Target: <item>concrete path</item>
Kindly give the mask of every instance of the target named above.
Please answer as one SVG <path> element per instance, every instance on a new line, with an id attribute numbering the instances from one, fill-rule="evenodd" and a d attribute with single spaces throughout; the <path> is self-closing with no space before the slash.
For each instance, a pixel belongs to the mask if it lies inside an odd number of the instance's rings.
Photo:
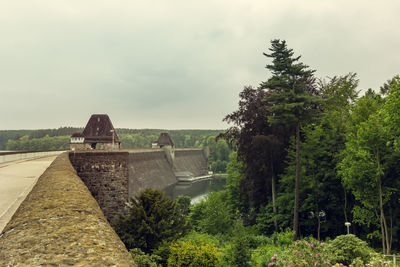
<path id="1" fill-rule="evenodd" d="M 54 160 L 57 156 L 51 156 L 49 157 L 44 157 L 35 159 L 14 161 L 0 164 L 0 234 L 4 228 L 27 195 L 31 191 L 37 180 Z"/>

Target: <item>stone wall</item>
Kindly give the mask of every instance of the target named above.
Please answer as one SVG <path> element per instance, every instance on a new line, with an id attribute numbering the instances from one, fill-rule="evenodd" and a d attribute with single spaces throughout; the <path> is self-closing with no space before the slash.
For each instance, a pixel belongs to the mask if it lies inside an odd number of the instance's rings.
<path id="1" fill-rule="evenodd" d="M 208 175 L 208 159 L 206 153 L 203 149 L 176 149 L 175 152 L 174 168 L 174 172 L 191 172 L 194 177 L 199 176 Z"/>
<path id="2" fill-rule="evenodd" d="M 70 164 L 67 153 L 59 156 L 43 174 L 0 235 L 0 266 L 110 266 L 135 266 L 134 262 L 121 241 L 105 218 L 97 203 Z"/>
<path id="3" fill-rule="evenodd" d="M 100 151 L 92 151 L 88 152 L 76 151 L 74 152 L 70 152 L 69 157 L 72 164 L 77 172 L 78 175 L 88 188 L 92 195 L 97 201 L 108 220 L 113 223 L 123 211 L 125 204 L 129 199 L 129 195 L 128 152 Z"/>
<path id="4" fill-rule="evenodd" d="M 175 149 L 175 157 L 168 154 L 172 151 L 163 149 L 138 149 L 140 150 L 122 151 L 71 151 L 69 155 L 70 160 L 78 175 L 86 185 L 93 196 L 98 202 L 104 214 L 111 224 L 125 211 L 125 203 L 129 201 L 129 198 L 135 196 L 142 190 L 149 187 L 163 190 L 172 186 L 178 182 L 174 172 L 189 172 L 196 176 L 206 175 L 208 173 L 207 166 L 207 160 L 202 149 Z"/>
<path id="5" fill-rule="evenodd" d="M 172 167 L 164 150 L 160 149 L 154 149 L 146 151 L 145 150 L 132 152 L 129 153 L 129 193 L 131 197 L 138 194 L 140 190 L 150 187 L 158 189 L 163 189 L 176 183 L 177 181 L 173 171 Z"/>

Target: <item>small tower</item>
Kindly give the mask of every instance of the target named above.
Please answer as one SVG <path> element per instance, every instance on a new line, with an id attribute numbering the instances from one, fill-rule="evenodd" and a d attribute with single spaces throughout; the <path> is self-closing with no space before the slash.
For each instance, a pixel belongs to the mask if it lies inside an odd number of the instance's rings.
<path id="1" fill-rule="evenodd" d="M 166 155 L 167 159 L 171 166 L 173 166 L 175 158 L 174 148 L 174 144 L 169 134 L 167 133 L 161 133 L 157 141 L 152 143 L 152 148 L 162 148 L 164 151 Z"/>
<path id="2" fill-rule="evenodd" d="M 152 143 L 152 147 L 155 148 L 160 148 L 167 147 L 174 148 L 174 144 L 169 134 L 167 133 L 161 133 L 157 141 Z"/>
<path id="3" fill-rule="evenodd" d="M 90 118 L 83 132 L 81 133 L 74 133 L 71 137 L 71 142 L 70 144 L 71 150 L 95 149 L 106 150 L 116 150 L 120 149 L 120 145 L 121 143 L 117 134 L 108 115 L 106 114 L 93 114 Z"/>

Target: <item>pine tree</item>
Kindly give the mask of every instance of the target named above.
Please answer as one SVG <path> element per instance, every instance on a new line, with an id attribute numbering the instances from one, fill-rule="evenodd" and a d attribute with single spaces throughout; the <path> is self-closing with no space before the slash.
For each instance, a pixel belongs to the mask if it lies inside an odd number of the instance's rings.
<path id="1" fill-rule="evenodd" d="M 295 189 L 294 217 L 293 219 L 294 239 L 298 239 L 299 219 L 299 197 L 300 175 L 300 135 L 301 125 L 310 122 L 316 115 L 320 99 L 317 95 L 313 74 L 315 71 L 310 69 L 307 65 L 299 62 L 300 56 L 294 57 L 294 53 L 292 49 L 287 48 L 286 42 L 276 39 L 271 41 L 272 48 L 270 48 L 271 54 L 264 53 L 265 56 L 272 58 L 272 64 L 265 67 L 272 72 L 272 77 L 260 85 L 263 89 L 267 89 L 270 93 L 266 100 L 271 105 L 270 108 L 271 115 L 268 116 L 268 122 L 273 125 L 285 125 L 290 130 L 294 129 L 296 142 L 296 166 Z"/>

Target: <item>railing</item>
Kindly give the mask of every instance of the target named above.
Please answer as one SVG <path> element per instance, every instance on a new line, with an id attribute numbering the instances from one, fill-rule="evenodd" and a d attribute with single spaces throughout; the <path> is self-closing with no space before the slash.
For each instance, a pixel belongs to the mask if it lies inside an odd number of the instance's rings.
<path id="1" fill-rule="evenodd" d="M 17 151 L 15 152 L 1 152 L 0 155 L 0 163 L 10 162 L 12 161 L 29 159 L 54 155 L 58 155 L 65 151 Z"/>

